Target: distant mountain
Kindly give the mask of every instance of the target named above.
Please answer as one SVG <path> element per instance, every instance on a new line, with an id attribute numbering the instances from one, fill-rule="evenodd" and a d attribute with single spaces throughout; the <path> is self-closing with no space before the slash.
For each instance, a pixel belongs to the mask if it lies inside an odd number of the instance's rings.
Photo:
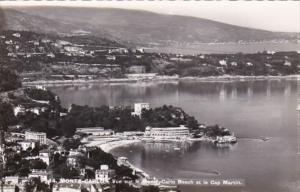
<path id="1" fill-rule="evenodd" d="M 273 32 L 236 26 L 210 20 L 192 17 L 173 15 L 167 15 L 144 11 L 120 9 L 108 8 L 82 8 L 60 7 L 14 7 L 15 10 L 9 9 L 2 9 L 5 17 L 7 29 L 22 30 L 31 30 L 37 32 L 57 33 L 70 34 L 80 31 L 94 35 L 108 38 L 122 42 L 147 45 L 151 44 L 156 45 L 174 45 L 192 43 L 234 42 L 250 42 L 280 40 L 296 41 L 298 34 L 294 33 Z"/>

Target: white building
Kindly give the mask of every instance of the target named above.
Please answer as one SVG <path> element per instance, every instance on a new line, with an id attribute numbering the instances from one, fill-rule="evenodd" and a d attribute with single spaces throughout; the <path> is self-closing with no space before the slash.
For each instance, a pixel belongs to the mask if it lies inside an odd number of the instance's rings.
<path id="1" fill-rule="evenodd" d="M 48 156 L 42 156 L 38 155 L 40 156 L 33 156 L 25 157 L 25 159 L 29 160 L 38 159 L 42 160 L 48 167 L 50 163 L 50 157 Z"/>
<path id="2" fill-rule="evenodd" d="M 19 176 L 6 176 L 5 179 L 5 183 L 10 184 L 18 184 L 19 182 Z"/>
<path id="3" fill-rule="evenodd" d="M 46 87 L 42 85 L 36 85 L 35 88 L 39 90 L 47 91 Z"/>
<path id="4" fill-rule="evenodd" d="M 149 110 L 150 108 L 150 107 L 149 103 L 135 103 L 134 106 L 134 112 L 132 112 L 132 115 L 135 115 L 141 117 L 142 111 L 145 110 Z"/>
<path id="5" fill-rule="evenodd" d="M 106 55 L 106 59 L 109 60 L 114 60 L 112 61 L 116 60 L 116 56 L 112 55 Z"/>
<path id="6" fill-rule="evenodd" d="M 16 116 L 20 113 L 25 113 L 26 110 L 25 107 L 24 107 L 20 105 L 19 105 L 15 107 L 14 108 L 14 115 Z"/>
<path id="7" fill-rule="evenodd" d="M 0 187 L 3 188 L 3 192 L 15 192 L 16 190 L 16 186 L 14 185 L 5 184 Z"/>
<path id="8" fill-rule="evenodd" d="M 152 138 L 160 140 L 161 139 L 187 139 L 185 138 L 189 137 L 190 133 L 188 128 L 182 125 L 183 126 L 178 127 L 174 127 L 158 128 L 146 127 L 145 133 L 144 136 L 147 137 L 152 137 Z"/>
<path id="9" fill-rule="evenodd" d="M 229 135 L 227 136 L 217 136 L 217 137 L 216 139 L 217 143 L 221 144 L 230 143 L 235 143 L 237 142 L 237 138 L 233 135 Z"/>
<path id="10" fill-rule="evenodd" d="M 79 165 L 79 160 L 77 155 L 69 155 L 67 159 L 67 165 L 73 167 L 78 167 Z"/>
<path id="11" fill-rule="evenodd" d="M 17 143 L 21 146 L 21 149 L 25 151 L 29 148 L 31 147 L 31 149 L 35 148 L 35 141 L 29 140 L 23 140 L 25 141 L 21 141 Z"/>
<path id="12" fill-rule="evenodd" d="M 227 66 L 227 61 L 225 60 L 220 60 L 219 63 L 221 66 Z"/>
<path id="13" fill-rule="evenodd" d="M 289 61 L 285 61 L 284 64 L 284 66 L 286 66 L 290 67 L 291 66 L 291 62 Z"/>
<path id="14" fill-rule="evenodd" d="M 22 37 L 21 36 L 21 34 L 19 33 L 15 33 L 11 35 L 18 38 Z"/>
<path id="15" fill-rule="evenodd" d="M 25 140 L 32 140 L 37 141 L 41 144 L 45 144 L 47 143 L 47 139 L 46 134 L 47 133 L 39 132 L 26 131 L 25 134 Z"/>
<path id="16" fill-rule="evenodd" d="M 85 128 L 78 128 L 76 129 L 76 133 L 83 133 L 88 135 L 99 136 L 107 136 L 114 135 L 114 131 L 110 129 L 105 129 L 102 127 L 87 127 Z"/>
<path id="17" fill-rule="evenodd" d="M 37 115 L 40 115 L 41 112 L 45 112 L 46 108 L 45 107 L 41 107 L 27 108 L 23 107 L 25 106 L 19 105 L 15 107 L 14 108 L 14 115 L 16 116 L 20 113 L 22 113 L 29 112 L 29 111 Z M 42 101 L 32 100 L 40 103 L 48 104 L 49 102 L 48 100 L 46 103 Z"/>
<path id="18" fill-rule="evenodd" d="M 115 171 L 111 169 L 109 169 L 108 165 L 102 165 L 101 164 L 100 169 L 99 169 L 95 171 L 95 179 L 101 183 L 109 183 L 110 179 L 112 179 L 114 177 L 115 173 Z"/>
<path id="19" fill-rule="evenodd" d="M 253 66 L 253 63 L 249 62 L 247 62 L 246 65 L 249 66 Z"/>

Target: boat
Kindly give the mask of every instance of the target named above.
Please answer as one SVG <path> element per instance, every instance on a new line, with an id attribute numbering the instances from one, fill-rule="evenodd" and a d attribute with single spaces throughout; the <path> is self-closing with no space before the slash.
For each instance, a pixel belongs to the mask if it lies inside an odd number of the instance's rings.
<path id="1" fill-rule="evenodd" d="M 216 144 L 233 144 L 237 142 L 237 138 L 235 136 L 231 136 L 231 135 L 229 136 L 218 136 L 214 142 Z"/>
<path id="2" fill-rule="evenodd" d="M 267 141 L 271 139 L 270 137 L 266 137 L 261 139 L 264 141 Z"/>

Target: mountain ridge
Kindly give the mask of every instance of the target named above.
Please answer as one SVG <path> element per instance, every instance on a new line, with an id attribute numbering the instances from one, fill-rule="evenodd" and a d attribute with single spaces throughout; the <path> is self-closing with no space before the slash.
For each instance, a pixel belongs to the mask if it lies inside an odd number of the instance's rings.
<path id="1" fill-rule="evenodd" d="M 97 36 L 103 36 L 118 41 L 136 44 L 157 45 L 173 45 L 195 43 L 244 42 L 273 41 L 280 41 L 284 40 L 293 41 L 297 40 L 299 33 L 279 32 L 273 32 L 265 30 L 243 27 L 191 16 L 169 15 L 140 10 L 135 10 L 112 8 L 90 8 L 86 7 L 82 8 L 72 7 L 35 7 L 17 7 L 6 9 L 2 9 L 7 21 L 9 29 L 16 29 L 12 23 L 17 23 L 20 28 L 28 29 L 27 25 L 31 26 L 31 30 L 38 32 L 72 33 L 72 31 L 81 30 L 88 31 Z M 34 21 L 43 27 L 35 26 Z M 44 26 L 42 21 L 47 21 Z M 23 16 L 23 20 L 17 19 Z M 33 20 L 33 22 L 28 21 Z"/>

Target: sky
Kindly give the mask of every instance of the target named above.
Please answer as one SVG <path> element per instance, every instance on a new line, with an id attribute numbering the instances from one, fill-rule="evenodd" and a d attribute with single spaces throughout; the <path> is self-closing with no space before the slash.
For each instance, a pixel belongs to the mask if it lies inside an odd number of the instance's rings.
<path id="1" fill-rule="evenodd" d="M 183 1 L 179 0 L 175 1 L 105 1 L 98 0 L 84 1 L 75 0 L 71 1 L 33 1 L 35 0 L 23 1 L 18 0 L 14 1 L 6 1 L 0 0 L 0 6 L 22 6 L 45 5 L 67 6 L 104 7 L 145 10 L 165 14 L 182 15 L 198 17 L 223 22 L 225 23 L 248 27 L 273 31 L 296 32 L 300 32 L 300 1 Z"/>

